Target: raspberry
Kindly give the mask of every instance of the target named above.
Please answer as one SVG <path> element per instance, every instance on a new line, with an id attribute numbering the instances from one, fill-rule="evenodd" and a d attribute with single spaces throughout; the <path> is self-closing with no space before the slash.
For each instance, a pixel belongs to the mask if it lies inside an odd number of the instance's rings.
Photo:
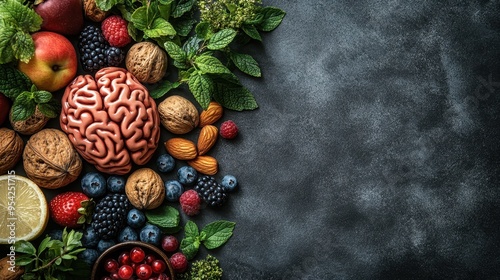
<path id="1" fill-rule="evenodd" d="M 201 200 L 201 199 L 196 191 L 191 189 L 186 191 L 180 196 L 179 201 L 182 209 L 185 214 L 189 216 L 193 216 L 198 214 L 200 210 Z"/>
<path id="2" fill-rule="evenodd" d="M 117 15 L 112 15 L 103 20 L 101 26 L 102 32 L 105 38 L 111 46 L 118 47 L 123 47 L 131 42 L 131 38 L 128 33 L 127 25 L 127 21 Z"/>
<path id="3" fill-rule="evenodd" d="M 173 270 L 177 273 L 181 273 L 187 270 L 188 262 L 186 257 L 183 253 L 179 252 L 177 252 L 172 255 L 169 260 L 171 265 L 172 265 Z"/>
<path id="4" fill-rule="evenodd" d="M 238 128 L 234 122 L 230 120 L 227 120 L 220 125 L 220 135 L 224 138 L 228 139 L 232 139 L 236 137 L 238 134 Z"/>

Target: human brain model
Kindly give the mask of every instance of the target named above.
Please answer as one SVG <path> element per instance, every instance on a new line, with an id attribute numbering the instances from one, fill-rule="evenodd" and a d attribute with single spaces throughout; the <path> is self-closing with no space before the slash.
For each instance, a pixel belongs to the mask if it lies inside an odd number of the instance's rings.
<path id="1" fill-rule="evenodd" d="M 160 131 L 160 122 L 155 101 L 150 96 L 147 89 L 130 73 L 122 68 L 108 67 L 102 69 L 95 74 L 95 78 L 90 75 L 81 75 L 75 78 L 73 82 L 66 87 L 62 100 L 62 109 L 60 117 L 60 128 L 65 132 L 76 149 L 85 160 L 94 165 L 100 171 L 105 173 L 123 175 L 130 171 L 133 163 L 140 165 L 147 163 L 158 146 Z"/>

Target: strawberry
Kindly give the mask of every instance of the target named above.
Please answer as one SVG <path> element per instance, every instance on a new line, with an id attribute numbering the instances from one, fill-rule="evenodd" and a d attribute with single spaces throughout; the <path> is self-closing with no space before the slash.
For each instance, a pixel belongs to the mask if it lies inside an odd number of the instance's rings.
<path id="1" fill-rule="evenodd" d="M 71 228 L 77 228 L 82 226 L 85 222 L 89 223 L 94 202 L 87 197 L 84 193 L 78 192 L 67 192 L 56 195 L 50 202 L 50 214 L 53 221 L 61 226 Z"/>

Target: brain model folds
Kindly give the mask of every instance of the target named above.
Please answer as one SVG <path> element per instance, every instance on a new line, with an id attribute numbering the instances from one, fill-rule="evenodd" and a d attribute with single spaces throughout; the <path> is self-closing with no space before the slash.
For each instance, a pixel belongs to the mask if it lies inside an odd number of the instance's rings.
<path id="1" fill-rule="evenodd" d="M 142 165 L 148 162 L 158 145 L 160 133 L 160 121 L 155 101 L 151 98 L 147 90 L 133 75 L 123 68 L 110 67 L 102 69 L 96 73 L 94 78 L 90 75 L 81 75 L 77 77 L 66 87 L 62 100 L 62 109 L 60 117 L 60 127 L 68 136 L 73 145 L 83 158 L 102 172 L 123 175 L 130 171 L 133 163 Z"/>

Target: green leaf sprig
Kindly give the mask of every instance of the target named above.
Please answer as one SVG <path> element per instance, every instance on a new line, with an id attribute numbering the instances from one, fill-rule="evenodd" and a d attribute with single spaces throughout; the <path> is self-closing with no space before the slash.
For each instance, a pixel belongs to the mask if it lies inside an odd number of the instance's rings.
<path id="1" fill-rule="evenodd" d="M 41 28 L 42 18 L 31 8 L 21 3 L 23 1 L 13 0 L 0 0 L 0 64 L 3 64 L 18 60 L 22 61 L 27 63 L 34 55 L 35 51 L 34 43 L 30 33 L 37 31 Z"/>
<path id="2" fill-rule="evenodd" d="M 58 280 L 71 279 L 77 272 L 79 277 L 86 277 L 81 274 L 90 272 L 90 268 L 82 269 L 85 263 L 81 261 L 76 261 L 79 253 L 85 250 L 82 246 L 81 240 L 83 233 L 72 230 L 68 233 L 65 227 L 62 236 L 62 240 L 55 240 L 48 236 L 41 241 L 36 249 L 32 243 L 22 240 L 15 242 L 16 252 L 21 254 L 16 259 L 16 264 L 24 268 L 26 272 L 23 274 L 22 279 L 53 280 Z"/>
<path id="3" fill-rule="evenodd" d="M 203 227 L 201 231 L 199 231 L 198 226 L 192 221 L 188 221 L 185 226 L 185 236 L 182 240 L 180 246 L 181 251 L 183 252 L 188 260 L 193 259 L 196 255 L 202 243 L 207 249 L 215 249 L 225 244 L 233 234 L 235 223 L 233 222 L 223 220 L 219 220 L 210 223 Z"/>
<path id="4" fill-rule="evenodd" d="M 14 102 L 11 109 L 12 121 L 20 121 L 25 120 L 34 114 L 37 106 L 41 113 L 50 118 L 54 118 L 57 117 L 60 110 L 60 105 L 50 92 L 42 90 L 38 90 L 36 87 L 25 74 L 8 64 L 0 64 L 0 92 L 3 92 L 6 97 L 10 98 Z"/>
<path id="5" fill-rule="evenodd" d="M 167 233 L 170 234 L 175 233 L 181 230 L 180 224 L 180 215 L 178 210 L 173 207 L 164 204 L 154 209 L 145 211 L 145 215 L 147 219 L 148 223 L 155 225 L 159 227 L 163 233 Z"/>

